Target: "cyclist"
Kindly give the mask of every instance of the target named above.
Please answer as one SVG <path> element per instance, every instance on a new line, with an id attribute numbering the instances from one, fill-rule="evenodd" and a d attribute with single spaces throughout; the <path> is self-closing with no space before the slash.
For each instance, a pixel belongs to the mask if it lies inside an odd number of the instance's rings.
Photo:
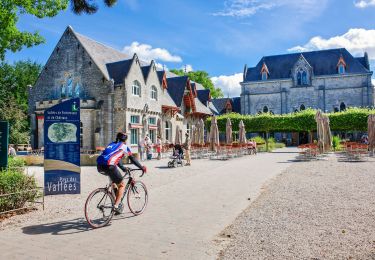
<path id="1" fill-rule="evenodd" d="M 122 159 L 126 154 L 131 162 L 144 172 L 146 172 L 146 167 L 141 165 L 138 161 L 132 154 L 130 148 L 126 144 L 127 139 L 128 137 L 126 133 L 119 132 L 116 137 L 116 141 L 109 144 L 102 153 L 97 159 L 97 168 L 99 172 L 110 177 L 110 178 L 114 184 L 114 187 L 116 191 L 116 196 L 114 208 L 115 213 L 118 214 L 122 213 L 123 208 L 120 204 L 121 199 L 124 193 L 126 184 L 123 180 L 123 177 L 118 168 L 122 168 L 122 171 L 126 171 L 126 167 L 122 163 Z"/>

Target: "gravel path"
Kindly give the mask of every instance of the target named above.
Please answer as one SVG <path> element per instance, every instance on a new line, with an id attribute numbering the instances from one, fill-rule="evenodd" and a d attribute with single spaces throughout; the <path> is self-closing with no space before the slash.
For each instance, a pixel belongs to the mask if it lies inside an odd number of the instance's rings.
<path id="1" fill-rule="evenodd" d="M 332 155 L 326 160 L 312 162 L 296 163 L 287 169 L 265 188 L 262 194 L 238 217 L 234 223 L 222 232 L 221 237 L 229 239 L 227 248 L 220 253 L 219 259 L 375 259 L 375 159 L 365 162 L 350 163 L 346 162 L 338 162 L 336 157 Z"/>

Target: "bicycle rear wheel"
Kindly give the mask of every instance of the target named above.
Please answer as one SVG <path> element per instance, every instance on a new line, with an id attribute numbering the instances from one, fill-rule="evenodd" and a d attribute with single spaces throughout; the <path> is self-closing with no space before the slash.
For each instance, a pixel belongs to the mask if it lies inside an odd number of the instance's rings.
<path id="1" fill-rule="evenodd" d="M 135 215 L 139 215 L 143 213 L 147 205 L 148 199 L 148 193 L 145 184 L 140 181 L 135 181 L 129 188 L 127 196 L 127 200 L 128 206 L 131 212 Z"/>
<path id="2" fill-rule="evenodd" d="M 88 197 L 85 204 L 85 217 L 89 225 L 93 228 L 99 228 L 104 226 L 108 224 L 112 218 L 114 213 L 113 209 L 115 201 L 113 196 L 107 189 L 103 188 L 98 188 L 91 193 Z"/>

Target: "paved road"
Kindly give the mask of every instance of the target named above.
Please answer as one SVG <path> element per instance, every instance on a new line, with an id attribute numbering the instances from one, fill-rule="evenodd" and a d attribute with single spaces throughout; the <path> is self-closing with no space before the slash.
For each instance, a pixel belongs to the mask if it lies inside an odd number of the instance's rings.
<path id="1" fill-rule="evenodd" d="M 143 180 L 149 188 L 149 203 L 144 215 L 133 217 L 128 213 L 115 218 L 110 225 L 104 228 L 95 230 L 89 229 L 83 219 L 82 210 L 73 210 L 70 215 L 59 216 L 58 212 L 51 222 L 44 223 L 37 221 L 31 225 L 29 220 L 26 226 L 21 223 L 19 227 L 0 231 L 0 259 L 25 259 L 40 258 L 47 259 L 80 258 L 101 259 L 108 257 L 125 256 L 125 259 L 212 259 L 216 258 L 220 245 L 213 242 L 221 231 L 235 219 L 250 204 L 249 197 L 253 201 L 260 192 L 263 185 L 290 165 L 290 160 L 296 156 L 296 148 L 285 148 L 272 153 L 262 154 L 224 161 L 194 160 L 193 166 L 176 169 L 165 169 L 166 161 L 156 161 L 149 164 L 151 174 Z M 94 168 L 84 168 L 83 173 L 83 180 L 94 173 Z M 83 200 L 78 203 L 80 208 L 83 204 Z"/>

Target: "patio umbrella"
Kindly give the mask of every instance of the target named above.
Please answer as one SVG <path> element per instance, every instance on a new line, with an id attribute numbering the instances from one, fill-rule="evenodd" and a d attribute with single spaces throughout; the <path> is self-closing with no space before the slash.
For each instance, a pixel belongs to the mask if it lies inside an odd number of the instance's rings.
<path id="1" fill-rule="evenodd" d="M 226 143 L 228 144 L 232 144 L 233 140 L 232 135 L 232 124 L 230 119 L 228 118 L 227 117 L 226 128 Z"/>
<path id="2" fill-rule="evenodd" d="M 322 114 L 320 110 L 319 109 L 316 113 L 315 118 L 317 125 L 317 129 L 318 145 L 320 152 L 323 152 L 324 150 L 324 128 Z"/>
<path id="3" fill-rule="evenodd" d="M 210 136 L 210 147 L 212 151 L 216 151 L 218 146 L 220 145 L 219 140 L 219 133 L 217 124 L 217 120 L 215 116 L 213 116 L 211 121 Z"/>
<path id="4" fill-rule="evenodd" d="M 204 131 L 205 131 L 204 127 L 204 123 L 203 119 L 200 119 L 198 123 L 199 123 L 198 141 L 199 146 L 200 145 L 204 145 L 205 144 L 204 135 Z"/>
<path id="5" fill-rule="evenodd" d="M 176 126 L 176 131 L 175 140 L 175 144 L 182 144 L 182 134 L 179 126 Z"/>
<path id="6" fill-rule="evenodd" d="M 242 144 L 246 144 L 247 140 L 246 139 L 246 132 L 244 124 L 242 120 L 241 120 L 239 124 L 239 143 Z"/>
<path id="7" fill-rule="evenodd" d="M 327 151 L 331 150 L 332 144 L 332 137 L 329 122 L 329 117 L 327 115 L 323 115 L 324 133 L 324 150 Z"/>
<path id="8" fill-rule="evenodd" d="M 369 149 L 372 153 L 374 151 L 375 147 L 375 114 L 373 114 L 368 116 L 368 139 Z"/>
<path id="9" fill-rule="evenodd" d="M 160 136 L 160 139 L 163 140 L 162 129 L 162 123 L 160 117 L 157 122 L 157 135 Z"/>

